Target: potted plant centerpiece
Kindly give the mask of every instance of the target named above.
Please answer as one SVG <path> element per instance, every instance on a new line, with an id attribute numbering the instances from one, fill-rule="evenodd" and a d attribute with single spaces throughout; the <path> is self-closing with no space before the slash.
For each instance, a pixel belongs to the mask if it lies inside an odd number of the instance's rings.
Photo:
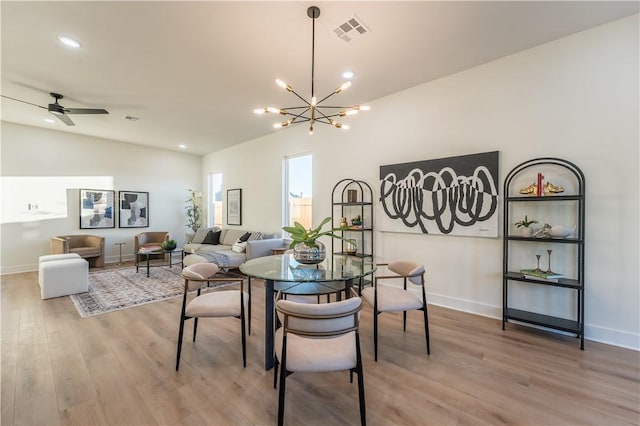
<path id="1" fill-rule="evenodd" d="M 176 240 L 170 239 L 163 242 L 162 241 L 161 248 L 165 251 L 171 251 L 176 249 L 177 245 L 177 244 Z"/>
<path id="2" fill-rule="evenodd" d="M 531 237 L 533 234 L 533 229 L 530 227 L 532 224 L 539 223 L 535 220 L 528 220 L 528 218 L 526 214 L 524 219 L 520 221 L 515 223 L 516 227 L 521 229 L 521 235 L 525 237 Z"/>
<path id="3" fill-rule="evenodd" d="M 301 223 L 295 222 L 293 227 L 283 227 L 282 229 L 287 232 L 292 240 L 289 248 L 294 250 L 293 255 L 296 261 L 305 264 L 314 264 L 322 262 L 326 257 L 326 250 L 324 244 L 317 239 L 325 235 L 344 240 L 344 238 L 334 233 L 334 231 L 344 230 L 347 227 L 336 228 L 325 231 L 322 231 L 322 227 L 326 224 L 331 221 L 331 217 L 327 217 L 315 228 L 306 229 Z"/>

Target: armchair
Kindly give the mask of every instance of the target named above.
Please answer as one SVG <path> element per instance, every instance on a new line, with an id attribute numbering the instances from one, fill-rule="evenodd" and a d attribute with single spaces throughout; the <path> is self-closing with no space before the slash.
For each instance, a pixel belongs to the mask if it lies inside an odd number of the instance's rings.
<path id="1" fill-rule="evenodd" d="M 76 253 L 89 262 L 92 267 L 104 267 L 104 248 L 105 238 L 100 236 L 90 235 L 84 235 L 71 235 L 51 237 L 50 244 L 50 250 L 51 254 L 55 254 Z"/>
<path id="2" fill-rule="evenodd" d="M 137 258 L 140 249 L 160 247 L 163 242 L 170 239 L 170 235 L 169 232 L 161 231 L 154 232 L 144 232 L 134 235 L 134 254 Z M 153 258 L 161 258 L 166 257 L 164 253 L 149 255 Z"/>

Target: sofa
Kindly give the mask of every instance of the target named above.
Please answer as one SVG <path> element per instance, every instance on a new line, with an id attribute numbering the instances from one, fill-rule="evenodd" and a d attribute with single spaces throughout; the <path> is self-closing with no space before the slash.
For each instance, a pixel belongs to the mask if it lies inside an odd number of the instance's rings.
<path id="1" fill-rule="evenodd" d="M 99 236 L 78 234 L 79 235 L 69 235 L 52 237 L 50 241 L 50 254 L 62 254 L 75 253 L 89 262 L 91 267 L 104 267 L 104 245 L 105 241 L 104 237 Z"/>
<path id="2" fill-rule="evenodd" d="M 220 268 L 231 269 L 237 269 L 247 260 L 259 257 L 271 255 L 274 248 L 282 248 L 284 243 L 283 239 L 272 233 L 225 228 L 210 227 L 212 228 L 199 228 L 195 234 L 189 234 L 185 235 L 184 255 L 184 267 L 195 263 L 208 262 L 217 264 Z"/>

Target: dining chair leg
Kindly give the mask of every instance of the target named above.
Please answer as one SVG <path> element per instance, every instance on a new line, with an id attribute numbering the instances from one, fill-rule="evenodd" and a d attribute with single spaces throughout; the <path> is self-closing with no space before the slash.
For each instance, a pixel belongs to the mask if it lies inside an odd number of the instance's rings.
<path id="1" fill-rule="evenodd" d="M 373 317 L 374 325 L 374 358 L 377 363 L 378 357 L 378 317 L 379 313 L 374 310 L 374 319 Z"/>
<path id="2" fill-rule="evenodd" d="M 197 316 L 194 320 L 193 337 L 193 342 L 197 341 L 196 340 L 196 335 L 198 323 L 198 319 Z"/>
<path id="3" fill-rule="evenodd" d="M 252 307 L 251 282 L 251 277 L 248 277 L 247 279 L 248 293 L 249 297 L 248 306 L 248 335 L 251 335 L 251 327 Z"/>
<path id="4" fill-rule="evenodd" d="M 181 316 L 180 323 L 178 340 L 177 345 L 176 371 L 178 371 L 179 367 L 181 351 L 183 337 L 184 331 L 184 324 L 185 320 L 186 304 L 187 292 L 185 291 L 183 298 L 183 302 L 181 312 Z"/>
<path id="5" fill-rule="evenodd" d="M 427 350 L 427 354 L 430 355 L 430 342 L 429 331 L 428 316 L 426 304 L 425 305 L 423 310 L 424 314 L 424 323 L 426 340 Z"/>
<path id="6" fill-rule="evenodd" d="M 178 340 L 177 345 L 177 352 L 176 367 L 176 371 L 178 371 L 180 362 L 181 351 L 182 343 L 184 328 L 184 322 L 185 320 L 184 315 L 181 318 Z"/>
<path id="7" fill-rule="evenodd" d="M 246 334 L 245 321 L 244 314 L 243 312 L 240 318 L 241 324 L 241 331 L 242 349 L 243 363 L 243 367 L 246 368 Z"/>
<path id="8" fill-rule="evenodd" d="M 407 311 L 403 311 L 403 331 L 406 332 L 406 327 L 407 315 Z"/>
<path id="9" fill-rule="evenodd" d="M 279 362 L 277 358 L 274 358 L 274 368 L 273 366 L 274 371 L 274 375 L 273 388 L 276 389 L 277 387 L 278 374 L 279 366 Z"/>
<path id="10" fill-rule="evenodd" d="M 363 368 L 361 354 L 360 341 L 359 336 L 360 335 L 356 334 L 357 367 L 358 383 L 359 405 L 360 410 L 361 426 L 366 426 L 366 415 L 365 392 L 364 387 Z"/>
<path id="11" fill-rule="evenodd" d="M 279 391 L 278 414 L 278 426 L 283 426 L 284 422 L 285 391 L 287 371 L 286 370 L 286 334 L 283 338 L 282 351 L 282 359 L 280 375 Z"/>

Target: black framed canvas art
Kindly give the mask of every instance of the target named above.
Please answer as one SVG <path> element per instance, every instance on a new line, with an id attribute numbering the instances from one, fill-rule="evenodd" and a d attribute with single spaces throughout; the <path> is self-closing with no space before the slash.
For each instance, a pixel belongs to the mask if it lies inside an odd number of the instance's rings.
<path id="1" fill-rule="evenodd" d="M 119 191 L 119 198 L 120 205 L 119 214 L 119 228 L 126 228 L 149 227 L 149 192 L 125 191 Z"/>
<path id="2" fill-rule="evenodd" d="M 90 229 L 111 228 L 115 228 L 115 218 L 114 203 L 115 191 L 111 190 L 80 189 L 80 229 Z"/>

